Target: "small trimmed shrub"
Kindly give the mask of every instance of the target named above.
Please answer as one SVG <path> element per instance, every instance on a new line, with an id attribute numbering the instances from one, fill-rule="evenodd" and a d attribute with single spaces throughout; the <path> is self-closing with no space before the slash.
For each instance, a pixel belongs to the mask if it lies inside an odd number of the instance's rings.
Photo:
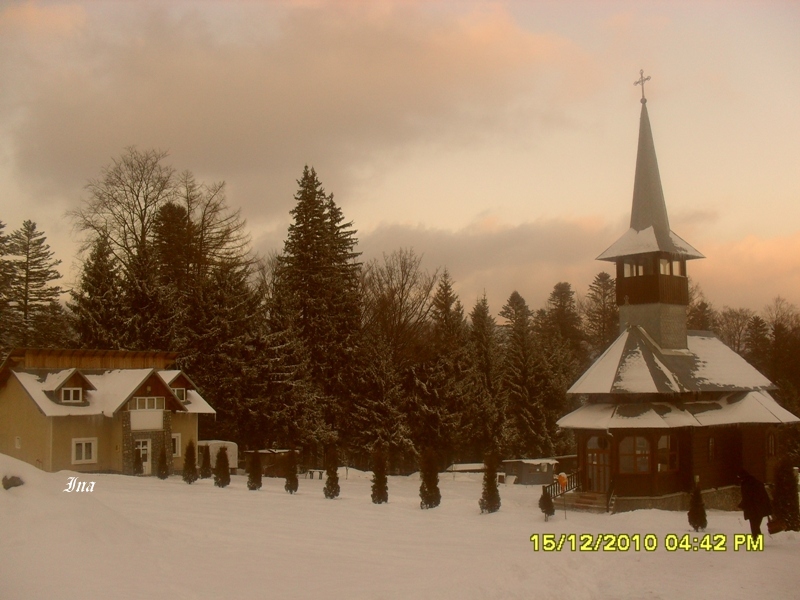
<path id="1" fill-rule="evenodd" d="M 298 471 L 296 453 L 294 449 L 290 447 L 290 451 L 287 454 L 285 460 L 285 485 L 284 487 L 287 492 L 291 494 L 297 492 L 299 485 L 297 474 L 297 469 Z"/>
<path id="2" fill-rule="evenodd" d="M 497 484 L 497 469 L 499 458 L 496 452 L 492 451 L 487 453 L 484 460 L 485 468 L 483 482 L 483 489 L 482 496 L 479 502 L 481 513 L 492 513 L 498 511 L 501 505 L 501 501 Z"/>
<path id="3" fill-rule="evenodd" d="M 555 507 L 552 498 L 546 488 L 547 487 L 543 487 L 543 491 L 538 503 L 540 510 L 544 513 L 545 517 L 545 521 L 555 514 Z"/>
<path id="4" fill-rule="evenodd" d="M 226 446 L 220 447 L 216 456 L 216 461 L 214 471 L 214 484 L 218 487 L 223 488 L 230 484 L 230 472 L 229 461 Z"/>
<path id="5" fill-rule="evenodd" d="M 163 445 L 159 454 L 157 474 L 158 477 L 163 480 L 168 478 L 169 474 L 169 471 L 167 463 L 166 449 Z"/>
<path id="6" fill-rule="evenodd" d="M 373 504 L 379 504 L 388 502 L 387 460 L 382 446 L 378 445 L 375 450 L 373 456 L 373 468 L 372 491 L 371 495 Z"/>
<path id="7" fill-rule="evenodd" d="M 198 479 L 198 472 L 196 462 L 196 448 L 193 440 L 190 440 L 186 448 L 184 456 L 184 461 L 182 477 L 187 484 L 191 484 Z"/>
<path id="8" fill-rule="evenodd" d="M 690 499 L 690 507 L 687 514 L 689 523 L 695 531 L 699 531 L 701 529 L 705 530 L 707 526 L 707 516 L 701 492 L 698 486 L 695 486 Z"/>
<path id="9" fill-rule="evenodd" d="M 212 471 L 210 457 L 210 450 L 208 445 L 204 445 L 202 448 L 202 458 L 200 470 L 199 475 L 201 479 L 206 479 L 212 477 Z"/>
<path id="10" fill-rule="evenodd" d="M 323 492 L 326 498 L 333 499 L 339 496 L 340 490 L 340 486 L 338 480 L 338 452 L 335 444 L 331 444 L 327 449 L 325 454 L 326 482 Z"/>
<path id="11" fill-rule="evenodd" d="M 262 472 L 260 454 L 256 449 L 253 453 L 250 461 L 247 486 L 249 491 L 258 491 L 262 486 Z"/>

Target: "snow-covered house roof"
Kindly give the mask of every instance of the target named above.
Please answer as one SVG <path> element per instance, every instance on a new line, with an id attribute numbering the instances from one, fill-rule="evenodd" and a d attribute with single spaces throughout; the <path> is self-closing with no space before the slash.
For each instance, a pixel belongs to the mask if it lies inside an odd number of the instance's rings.
<path id="1" fill-rule="evenodd" d="M 11 376 L 15 377 L 45 416 L 98 415 L 111 416 L 121 408 L 147 380 L 157 371 L 151 368 L 129 369 L 94 370 L 69 368 L 70 369 L 41 369 L 11 370 Z M 65 404 L 57 402 L 57 396 L 52 393 L 77 372 L 84 378 L 87 384 L 80 404 Z M 187 400 L 185 404 L 173 396 L 175 406 L 180 406 L 187 412 L 214 414 L 215 412 L 196 391 L 192 390 L 187 393 Z"/>
<path id="2" fill-rule="evenodd" d="M 591 403 L 583 406 L 560 419 L 557 424 L 563 428 L 574 429 L 595 429 L 610 430 L 615 429 L 670 428 L 693 426 L 706 426 L 745 423 L 757 423 L 776 424 L 800 422 L 798 418 L 780 406 L 765 390 L 733 392 L 715 400 L 690 402 Z"/>
<path id="3" fill-rule="evenodd" d="M 690 331 L 687 337 L 688 350 L 663 350 L 639 325 L 627 329 L 617 339 L 571 387 L 567 393 L 577 395 L 616 394 L 679 394 L 689 392 L 725 392 L 774 389 L 775 385 L 710 332 Z"/>

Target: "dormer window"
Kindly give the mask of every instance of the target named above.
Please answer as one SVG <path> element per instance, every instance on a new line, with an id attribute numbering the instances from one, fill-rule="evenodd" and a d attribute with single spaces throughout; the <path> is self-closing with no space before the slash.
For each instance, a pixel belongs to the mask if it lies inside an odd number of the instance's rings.
<path id="1" fill-rule="evenodd" d="M 173 391 L 179 400 L 184 403 L 186 402 L 186 388 L 173 388 Z"/>
<path id="2" fill-rule="evenodd" d="M 61 399 L 62 403 L 79 403 L 83 401 L 82 396 L 82 388 L 62 388 L 61 393 Z"/>

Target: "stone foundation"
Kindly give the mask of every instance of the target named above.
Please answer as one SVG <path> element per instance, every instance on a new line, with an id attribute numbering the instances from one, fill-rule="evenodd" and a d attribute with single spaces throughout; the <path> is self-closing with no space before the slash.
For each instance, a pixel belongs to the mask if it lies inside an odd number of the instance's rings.
<path id="1" fill-rule="evenodd" d="M 641 509 L 653 509 L 683 511 L 689 511 L 690 493 L 686 492 L 681 492 L 658 497 L 615 497 L 613 512 L 626 512 Z M 720 488 L 710 488 L 701 492 L 706 509 L 736 511 L 741 510 L 737 507 L 741 500 L 740 486 L 727 486 Z"/>

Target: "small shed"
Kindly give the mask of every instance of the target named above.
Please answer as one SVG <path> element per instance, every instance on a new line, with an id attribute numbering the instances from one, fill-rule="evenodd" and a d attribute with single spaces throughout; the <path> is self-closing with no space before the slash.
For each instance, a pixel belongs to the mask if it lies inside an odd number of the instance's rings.
<path id="1" fill-rule="evenodd" d="M 534 485 L 546 485 L 552 483 L 556 473 L 555 469 L 559 461 L 554 458 L 539 458 L 537 459 L 511 459 L 503 461 L 506 477 L 515 476 L 515 484 Z"/>
<path id="2" fill-rule="evenodd" d="M 219 450 L 223 446 L 227 448 L 228 459 L 231 473 L 236 475 L 238 464 L 238 444 L 230 441 L 214 440 L 200 440 L 197 445 L 198 447 L 198 457 L 202 457 L 203 446 L 208 446 L 210 455 L 211 466 L 214 470 L 216 462 L 216 456 Z M 201 459 L 199 459 L 197 464 L 201 464 Z"/>
<path id="3" fill-rule="evenodd" d="M 289 449 L 263 449 L 258 451 L 263 476 L 271 477 L 286 477 L 285 466 L 285 459 L 290 451 Z M 250 462 L 255 451 L 251 450 L 245 450 L 244 455 L 245 462 L 242 466 L 246 469 Z M 298 450 L 295 450 L 296 455 Z"/>

